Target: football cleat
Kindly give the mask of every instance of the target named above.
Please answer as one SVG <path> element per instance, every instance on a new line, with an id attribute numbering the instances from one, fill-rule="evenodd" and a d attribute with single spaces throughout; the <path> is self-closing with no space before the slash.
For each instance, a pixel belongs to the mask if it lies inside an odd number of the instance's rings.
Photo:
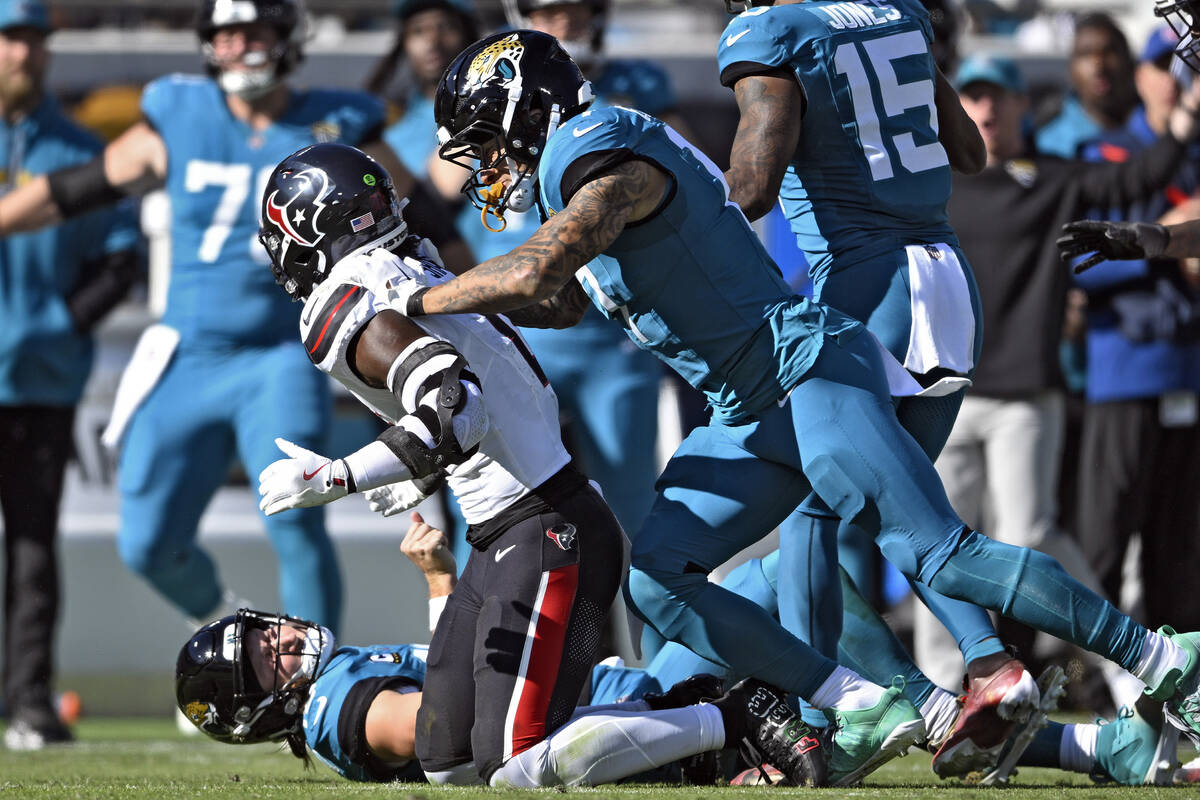
<path id="1" fill-rule="evenodd" d="M 843 711 L 836 708 L 824 711 L 831 721 L 830 748 L 830 784 L 834 786 L 848 786 L 856 783 L 888 761 L 907 752 L 908 748 L 923 741 L 926 733 L 924 720 L 914 705 L 902 695 L 903 679 L 898 677 L 875 706 L 857 711 Z"/>
<path id="2" fill-rule="evenodd" d="M 1032 742 L 1038 731 L 1047 724 L 1049 714 L 1056 710 L 1061 699 L 1064 695 L 1067 681 L 1065 672 L 1061 667 L 1052 666 L 1044 670 L 1038 681 L 1039 700 L 1037 705 L 1024 722 L 1016 724 L 994 767 L 985 773 L 978 783 L 988 786 L 1006 784 L 1021 756 Z"/>
<path id="3" fill-rule="evenodd" d="M 1126 706 L 1121 708 L 1116 719 L 1109 723 L 1101 721 L 1096 750 L 1096 760 L 1090 777 L 1098 783 L 1114 782 L 1126 785 L 1168 785 L 1179 764 L 1176 752 L 1178 741 L 1178 731 L 1168 725 L 1155 726 L 1134 709 Z"/>
<path id="4" fill-rule="evenodd" d="M 803 721 L 786 703 L 784 692 L 758 679 L 748 678 L 733 686 L 725 695 L 714 702 L 722 711 L 723 717 L 734 721 L 734 725 L 727 725 L 727 747 L 740 746 L 741 755 L 751 767 L 766 763 L 773 765 L 793 786 L 823 786 L 828 781 L 828 765 L 827 752 L 817 732 Z M 734 728 L 740 721 L 742 730 Z"/>
<path id="5" fill-rule="evenodd" d="M 952 733 L 935 753 L 932 764 L 933 771 L 941 778 L 963 776 L 975 771 L 993 770 L 1005 745 L 1018 723 L 1025 723 L 1038 706 L 1040 698 L 1037 684 L 1019 660 L 1010 659 L 992 673 L 964 682 L 966 693 L 961 699 L 962 709 Z"/>
<path id="6" fill-rule="evenodd" d="M 1177 633 L 1168 626 L 1162 626 L 1157 633 L 1169 638 L 1175 644 L 1183 649 L 1188 658 L 1182 670 L 1174 671 L 1152 691 L 1148 689 L 1147 693 L 1155 700 L 1164 700 L 1164 717 L 1173 726 L 1187 735 L 1195 746 L 1200 750 L 1200 633 Z"/>
<path id="7" fill-rule="evenodd" d="M 1177 784 L 1200 783 L 1200 758 L 1196 758 L 1180 766 L 1173 774 L 1173 782 Z"/>

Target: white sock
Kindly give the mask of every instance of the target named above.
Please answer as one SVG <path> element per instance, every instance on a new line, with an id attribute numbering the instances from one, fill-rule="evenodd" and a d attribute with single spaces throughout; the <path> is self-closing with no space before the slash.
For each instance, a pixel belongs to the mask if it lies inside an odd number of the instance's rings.
<path id="1" fill-rule="evenodd" d="M 1064 729 L 1060 743 L 1060 749 L 1059 756 L 1061 769 L 1081 773 L 1089 772 L 1094 764 L 1099 731 L 1099 725 L 1093 724 L 1067 724 Z"/>
<path id="2" fill-rule="evenodd" d="M 1117 708 L 1124 706 L 1132 707 L 1146 690 L 1146 684 L 1127 671 L 1110 661 L 1101 658 L 1100 663 L 1102 673 L 1114 703 Z"/>
<path id="3" fill-rule="evenodd" d="M 883 696 L 885 689 L 863 678 L 848 668 L 838 665 L 833 672 L 808 701 L 816 708 L 821 709 L 835 707 L 844 711 L 853 711 L 874 707 Z"/>
<path id="4" fill-rule="evenodd" d="M 692 755 L 722 748 L 725 742 L 724 725 L 719 709 L 711 703 L 650 712 L 602 712 L 578 717 L 537 744 L 510 759 L 493 774 L 489 782 L 492 787 L 529 788 L 564 785 L 569 786 L 605 784 Z"/>
<path id="5" fill-rule="evenodd" d="M 1166 637 L 1157 633 L 1148 631 L 1137 663 L 1130 671 L 1133 675 L 1141 680 L 1152 690 L 1160 685 L 1171 669 L 1183 670 L 1187 663 L 1187 656 L 1185 651 Z"/>
<path id="6" fill-rule="evenodd" d="M 955 695 L 935 685 L 933 693 L 922 703 L 919 710 L 926 723 L 929 742 L 939 742 L 945 739 L 951 732 L 961 710 L 960 706 Z"/>

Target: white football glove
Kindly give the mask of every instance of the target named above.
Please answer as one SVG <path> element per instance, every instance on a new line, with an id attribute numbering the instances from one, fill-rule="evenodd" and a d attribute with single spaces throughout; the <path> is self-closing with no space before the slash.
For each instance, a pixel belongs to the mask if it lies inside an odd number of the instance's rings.
<path id="1" fill-rule="evenodd" d="M 432 495 L 442 485 L 443 477 L 440 473 L 420 479 L 404 480 L 365 491 L 364 495 L 371 510 L 388 517 L 410 510 Z"/>
<path id="2" fill-rule="evenodd" d="M 274 462 L 266 467 L 259 475 L 259 492 L 262 497 L 258 507 L 268 516 L 288 509 L 323 505 L 348 495 L 348 470 L 343 459 L 332 460 L 281 438 L 275 438 L 275 444 L 289 457 Z"/>

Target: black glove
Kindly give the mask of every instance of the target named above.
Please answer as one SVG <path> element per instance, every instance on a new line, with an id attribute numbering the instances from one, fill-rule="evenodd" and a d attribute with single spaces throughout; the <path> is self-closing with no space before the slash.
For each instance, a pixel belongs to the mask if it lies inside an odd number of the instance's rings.
<path id="1" fill-rule="evenodd" d="M 1068 223 L 1063 226 L 1063 235 L 1055 241 L 1064 262 L 1085 253 L 1092 253 L 1075 266 L 1074 271 L 1079 273 L 1104 260 L 1130 260 L 1156 257 L 1162 255 L 1169 241 L 1169 231 L 1162 225 L 1137 222 L 1115 222 L 1083 220 Z"/>
<path id="2" fill-rule="evenodd" d="M 664 693 L 645 693 L 642 698 L 652 710 L 675 708 L 711 701 L 721 697 L 724 692 L 724 682 L 716 676 L 704 672 L 689 677 L 675 684 Z"/>

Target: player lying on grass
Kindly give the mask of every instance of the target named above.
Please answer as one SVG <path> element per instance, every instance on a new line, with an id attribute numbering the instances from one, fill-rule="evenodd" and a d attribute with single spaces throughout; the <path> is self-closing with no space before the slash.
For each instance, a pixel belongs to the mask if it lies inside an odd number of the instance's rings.
<path id="1" fill-rule="evenodd" d="M 414 758 L 413 744 L 425 673 L 426 646 L 417 644 L 334 649 L 328 633 L 303 622 L 247 610 L 205 626 L 183 648 L 177 674 L 178 707 L 203 731 L 221 742 L 287 741 L 293 753 L 306 761 L 309 750 L 344 778 L 363 781 L 423 780 Z M 1061 725 L 1054 723 L 1039 733 L 1019 765 L 1063 768 L 1131 785 L 1155 782 L 1155 775 L 1169 774 L 1155 769 L 1159 728 L 1129 711 L 1108 725 Z M 716 667 L 672 642 L 644 670 L 602 663 L 594 668 L 588 691 L 591 706 L 617 704 L 629 712 L 668 707 L 720 694 L 720 679 L 695 672 Z M 455 583 L 456 566 L 442 533 L 415 516 L 400 549 L 421 569 L 429 588 L 432 624 Z M 908 679 L 906 694 L 924 710 L 932 737 L 943 738 L 954 728 L 958 709 L 953 695 L 927 683 L 892 637 L 890 647 L 874 654 L 878 671 L 900 670 Z M 775 613 L 777 554 L 744 563 L 728 576 L 723 585 Z M 862 627 L 885 625 L 873 611 L 853 605 L 846 608 L 846 641 L 879 641 L 879 632 L 863 639 Z M 694 783 L 713 781 L 716 759 L 692 759 L 684 779 Z M 234 721 L 240 702 L 262 713 L 239 738 Z M 786 778 L 769 764 L 734 778 L 739 782 Z M 252 686 L 275 685 L 272 662 L 289 671 L 276 690 L 255 694 Z M 223 657 L 225 632 L 244 644 L 231 658 Z M 390 500 L 376 493 L 372 504 L 387 508 Z M 919 698 L 937 695 L 941 702 L 926 705 Z M 237 637 L 239 614 L 243 631 L 250 631 L 243 639 Z M 673 772 L 652 773 L 659 781 Z M 307 664 L 318 663 L 315 675 Z"/>
<path id="2" fill-rule="evenodd" d="M 426 682 L 428 647 L 418 644 L 336 647 L 329 629 L 295 618 L 244 609 L 202 627 L 182 648 L 176 670 L 177 705 L 204 734 L 229 744 L 285 740 L 294 754 L 307 762 L 309 751 L 343 777 L 360 781 L 424 780 L 416 759 L 416 728 Z M 591 706 L 576 709 L 568 723 L 550 737 L 549 757 L 554 775 L 569 783 L 594 783 L 668 764 L 665 754 L 681 757 L 713 752 L 723 741 L 738 742 L 729 724 L 709 725 L 717 716 L 696 706 L 702 702 L 741 729 L 747 699 L 773 700 L 768 693 L 747 698 L 742 688 L 723 695 L 721 679 L 711 675 L 690 676 L 664 692 L 648 691 L 661 685 L 647 671 L 637 670 L 645 679 L 632 683 L 619 668 L 620 680 L 607 679 L 607 667 L 597 666 L 589 691 Z M 430 590 L 431 623 L 435 623 L 447 594 L 455 587 L 455 563 L 443 535 L 415 514 L 401 549 L 422 570 Z M 607 743 L 603 727 L 618 729 L 625 748 L 602 750 L 586 742 L 591 737 Z M 622 723 L 640 718 L 645 724 L 631 727 Z M 715 766 L 709 766 L 707 782 L 712 783 Z"/>

